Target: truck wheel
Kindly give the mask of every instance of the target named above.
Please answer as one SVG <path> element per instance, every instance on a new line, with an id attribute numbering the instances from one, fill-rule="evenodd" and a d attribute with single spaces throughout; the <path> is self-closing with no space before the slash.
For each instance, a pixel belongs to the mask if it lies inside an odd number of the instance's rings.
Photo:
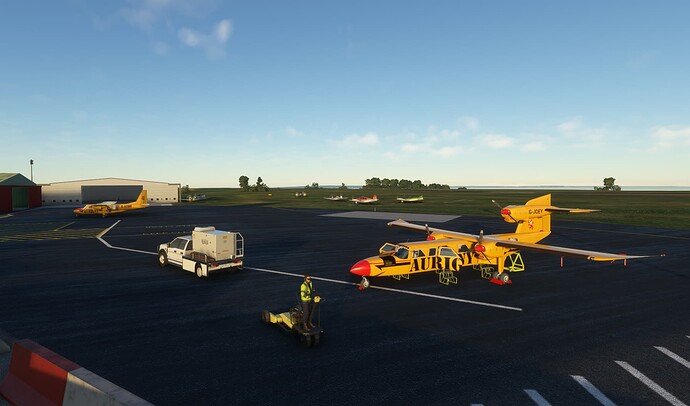
<path id="1" fill-rule="evenodd" d="M 197 277 L 201 278 L 204 277 L 202 268 L 200 264 L 197 264 L 195 268 L 195 272 L 197 276 Z"/>
<path id="2" fill-rule="evenodd" d="M 159 264 L 161 267 L 165 267 L 168 263 L 167 259 L 167 255 L 165 251 L 160 251 L 158 256 L 158 260 Z"/>

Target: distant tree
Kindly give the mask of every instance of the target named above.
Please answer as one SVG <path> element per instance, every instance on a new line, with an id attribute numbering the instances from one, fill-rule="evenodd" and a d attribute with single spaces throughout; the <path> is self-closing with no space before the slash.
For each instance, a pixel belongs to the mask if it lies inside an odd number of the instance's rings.
<path id="1" fill-rule="evenodd" d="M 240 175 L 239 182 L 240 187 L 243 191 L 247 191 L 250 190 L 249 182 L 249 178 L 247 176 L 243 175 L 241 177 Z"/>
<path id="2" fill-rule="evenodd" d="M 270 189 L 265 183 L 264 185 L 262 178 L 259 176 L 257 179 L 257 181 L 253 188 L 255 191 L 264 192 L 269 191 Z"/>
<path id="3" fill-rule="evenodd" d="M 412 187 L 412 182 L 406 179 L 401 179 L 399 182 L 399 188 L 404 189 L 411 189 Z"/>
<path id="4" fill-rule="evenodd" d="M 416 181 L 412 182 L 412 188 L 415 189 L 424 189 L 425 187 L 425 185 L 419 180 L 414 180 Z"/>
<path id="5" fill-rule="evenodd" d="M 379 189 L 381 188 L 381 179 L 377 177 L 374 177 L 370 179 L 366 179 L 365 182 L 364 188 Z"/>
<path id="6" fill-rule="evenodd" d="M 612 191 L 620 191 L 621 187 L 617 185 L 615 185 L 615 178 L 611 177 L 608 177 L 603 180 L 604 187 L 595 187 L 595 190 Z"/>
<path id="7" fill-rule="evenodd" d="M 348 189 L 346 185 L 343 182 L 340 187 L 337 189 L 342 190 L 346 190 Z"/>
<path id="8" fill-rule="evenodd" d="M 383 178 L 381 182 L 381 187 L 385 189 L 387 189 L 391 188 L 391 186 L 390 179 L 386 178 Z"/>
<path id="9" fill-rule="evenodd" d="M 399 183 L 398 179 L 390 179 L 390 188 L 395 189 L 399 188 Z"/>
<path id="10" fill-rule="evenodd" d="M 181 188 L 181 194 L 187 196 L 185 195 L 189 195 L 190 191 L 190 189 L 188 185 L 186 185 Z"/>

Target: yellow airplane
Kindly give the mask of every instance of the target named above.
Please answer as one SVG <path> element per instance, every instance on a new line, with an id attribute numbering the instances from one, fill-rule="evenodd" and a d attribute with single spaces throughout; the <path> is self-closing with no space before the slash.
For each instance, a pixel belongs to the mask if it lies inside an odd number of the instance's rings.
<path id="1" fill-rule="evenodd" d="M 482 231 L 477 235 L 445 230 L 409 223 L 401 219 L 389 222 L 388 226 L 403 228 L 427 233 L 427 240 L 394 244 L 386 243 L 379 250 L 379 255 L 361 260 L 351 267 L 350 272 L 362 277 L 360 288 L 367 288 L 370 283 L 367 277 L 391 276 L 397 279 L 404 278 L 408 279 L 411 274 L 433 271 L 439 273 L 439 281 L 444 284 L 457 283 L 458 279 L 453 273 L 459 271 L 462 267 L 471 266 L 482 272 L 482 277 L 500 285 L 512 283 L 506 271 L 516 272 L 525 270 L 520 251 L 524 250 L 566 256 L 585 258 L 589 260 L 610 262 L 647 257 L 608 253 L 537 244 L 551 233 L 551 213 L 582 213 L 593 212 L 598 210 L 560 208 L 551 205 L 551 195 L 549 194 L 528 201 L 525 205 L 511 205 L 503 208 L 500 213 L 506 222 L 518 224 L 515 233 L 484 235 Z"/>
<path id="2" fill-rule="evenodd" d="M 127 211 L 145 208 L 149 206 L 147 202 L 147 190 L 142 190 L 137 199 L 132 202 L 119 204 L 115 201 L 109 201 L 93 204 L 87 204 L 82 208 L 78 208 L 73 211 L 76 217 L 83 215 L 100 215 L 104 217 L 111 214 L 124 212 Z"/>

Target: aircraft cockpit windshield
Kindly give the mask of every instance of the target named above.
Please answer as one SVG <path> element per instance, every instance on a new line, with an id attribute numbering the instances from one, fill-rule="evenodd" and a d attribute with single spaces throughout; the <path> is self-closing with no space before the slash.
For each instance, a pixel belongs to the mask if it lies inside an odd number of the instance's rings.
<path id="1" fill-rule="evenodd" d="M 395 244 L 387 243 L 380 248 L 379 252 L 383 254 L 391 254 L 395 252 L 396 248 Z"/>

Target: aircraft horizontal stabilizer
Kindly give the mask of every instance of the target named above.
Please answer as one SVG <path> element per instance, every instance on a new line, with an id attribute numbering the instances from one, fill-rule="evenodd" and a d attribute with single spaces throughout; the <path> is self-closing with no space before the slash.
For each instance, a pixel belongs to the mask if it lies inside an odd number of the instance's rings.
<path id="1" fill-rule="evenodd" d="M 549 212 L 570 213 L 586 213 L 597 212 L 601 210 L 589 209 L 584 209 L 574 208 L 576 209 L 568 208 L 550 207 L 545 209 L 545 210 Z"/>

